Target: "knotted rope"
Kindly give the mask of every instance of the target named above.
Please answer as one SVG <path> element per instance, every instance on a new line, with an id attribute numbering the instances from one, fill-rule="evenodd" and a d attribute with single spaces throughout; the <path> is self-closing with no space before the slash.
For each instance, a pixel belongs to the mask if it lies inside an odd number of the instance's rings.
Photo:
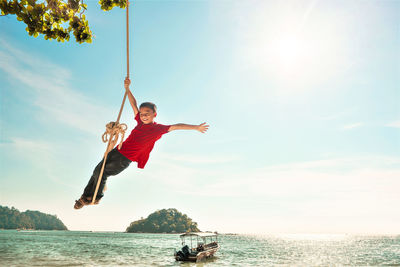
<path id="1" fill-rule="evenodd" d="M 108 142 L 107 148 L 105 154 L 104 152 L 104 157 L 102 167 L 99 175 L 94 194 L 91 201 L 92 206 L 95 203 L 97 194 L 103 175 L 105 165 L 107 158 L 108 153 L 113 149 L 118 141 L 120 133 L 121 135 L 121 140 L 118 147 L 119 149 L 121 148 L 125 133 L 127 129 L 127 125 L 123 123 L 120 124 L 119 122 L 127 95 L 127 90 L 124 95 L 123 99 L 118 116 L 116 122 L 111 122 L 106 125 L 106 132 L 102 135 L 102 139 L 104 143 Z M 127 54 L 127 78 L 129 78 L 129 0 L 127 0 L 126 7 L 126 32 Z"/>
<path id="2" fill-rule="evenodd" d="M 109 122 L 106 126 L 106 130 L 102 136 L 102 141 L 105 143 L 110 142 L 107 153 L 108 152 L 112 150 L 111 149 L 117 144 L 120 134 L 121 136 L 121 140 L 118 146 L 118 149 L 121 149 L 122 144 L 124 139 L 125 133 L 128 127 L 125 123 L 111 122 Z"/>

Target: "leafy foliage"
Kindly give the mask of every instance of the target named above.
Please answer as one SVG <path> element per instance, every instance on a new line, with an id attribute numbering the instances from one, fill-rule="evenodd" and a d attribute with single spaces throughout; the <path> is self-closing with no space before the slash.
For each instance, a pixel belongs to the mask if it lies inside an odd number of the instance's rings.
<path id="1" fill-rule="evenodd" d="M 43 34 L 45 39 L 55 39 L 60 42 L 69 41 L 71 31 L 73 33 L 77 42 L 80 43 L 86 42 L 91 44 L 93 35 L 89 27 L 87 19 L 83 13 L 87 9 L 87 5 L 79 0 L 67 0 L 68 2 L 60 0 L 47 0 L 43 1 L 33 0 L 0 0 L 0 8 L 2 16 L 9 15 L 16 15 L 18 21 L 22 21 L 27 25 L 26 30 L 30 35 L 36 37 L 40 34 Z M 99 0 L 102 9 L 106 11 L 110 10 L 116 6 L 123 8 L 126 6 L 126 0 Z"/>
<path id="2" fill-rule="evenodd" d="M 101 5 L 101 9 L 107 11 L 108 11 L 117 6 L 121 8 L 125 8 L 126 6 L 126 0 L 100 0 L 99 3 Z"/>
<path id="3" fill-rule="evenodd" d="M 7 207 L 0 206 L 0 229 L 24 229 L 47 230 L 67 230 L 67 227 L 58 219 L 56 215 L 51 215 L 42 213 L 38 211 L 32 211 L 28 210 L 22 213 L 18 210 L 13 207 L 11 209 Z"/>
<path id="4" fill-rule="evenodd" d="M 187 215 L 182 213 L 175 209 L 162 209 L 150 214 L 147 218 L 132 222 L 125 232 L 133 232 L 156 233 L 180 233 L 189 231 L 196 232 L 200 231 L 197 227 L 197 223 L 192 221 Z"/>

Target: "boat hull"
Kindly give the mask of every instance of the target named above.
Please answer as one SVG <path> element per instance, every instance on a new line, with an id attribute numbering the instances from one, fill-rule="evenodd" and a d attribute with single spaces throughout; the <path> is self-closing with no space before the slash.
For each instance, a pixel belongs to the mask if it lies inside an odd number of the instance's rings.
<path id="1" fill-rule="evenodd" d="M 181 257 L 177 255 L 175 255 L 175 259 L 178 261 L 184 261 L 197 262 L 205 260 L 214 256 L 214 255 L 218 250 L 220 248 L 219 244 L 217 247 L 211 248 L 208 249 L 197 253 L 196 255 L 191 254 L 184 258 Z"/>

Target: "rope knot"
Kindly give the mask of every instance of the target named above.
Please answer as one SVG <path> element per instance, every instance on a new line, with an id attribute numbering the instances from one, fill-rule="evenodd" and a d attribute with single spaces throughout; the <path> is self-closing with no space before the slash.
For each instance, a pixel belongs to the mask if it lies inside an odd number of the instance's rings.
<path id="1" fill-rule="evenodd" d="M 109 141 L 110 139 L 110 141 L 109 145 L 107 149 L 107 153 L 112 150 L 112 149 L 118 141 L 119 135 L 121 135 L 121 140 L 118 147 L 120 149 L 122 145 L 122 143 L 124 139 L 125 132 L 128 128 L 126 124 L 125 123 L 113 122 L 109 122 L 106 126 L 106 130 L 102 136 L 102 141 L 105 143 Z"/>

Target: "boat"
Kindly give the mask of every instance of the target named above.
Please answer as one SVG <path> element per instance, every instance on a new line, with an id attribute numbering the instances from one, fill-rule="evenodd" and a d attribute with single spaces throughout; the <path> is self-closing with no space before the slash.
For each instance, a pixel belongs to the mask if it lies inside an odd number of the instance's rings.
<path id="1" fill-rule="evenodd" d="M 220 247 L 218 243 L 218 236 L 216 233 L 200 232 L 189 232 L 180 235 L 182 242 L 182 249 L 179 251 L 174 253 L 175 259 L 178 261 L 186 261 L 197 262 L 213 257 Z"/>

